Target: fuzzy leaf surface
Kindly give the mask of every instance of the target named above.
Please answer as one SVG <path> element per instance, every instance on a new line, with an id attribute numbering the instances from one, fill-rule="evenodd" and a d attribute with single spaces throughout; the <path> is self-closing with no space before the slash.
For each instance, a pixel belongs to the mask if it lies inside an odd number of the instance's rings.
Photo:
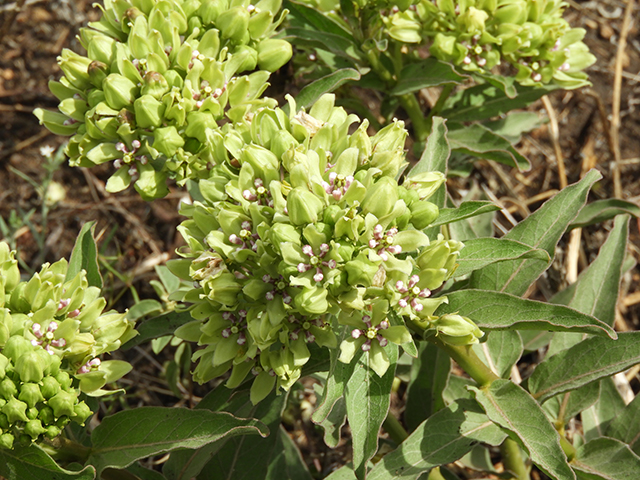
<path id="1" fill-rule="evenodd" d="M 120 349 L 127 350 L 156 338 L 173 334 L 177 328 L 187 323 L 194 321 L 189 312 L 179 312 L 174 311 L 146 320 L 137 326 L 138 335 L 124 344 Z"/>
<path id="2" fill-rule="evenodd" d="M 34 444 L 27 447 L 16 445 L 13 450 L 0 449 L 0 475 L 7 479 L 32 480 L 92 480 L 96 478 L 96 472 L 93 466 L 87 466 L 79 472 L 75 472 L 63 469 L 45 452 L 41 448 Z"/>
<path id="3" fill-rule="evenodd" d="M 520 358 L 524 349 L 522 340 L 518 331 L 510 330 L 499 330 L 490 332 L 486 341 L 473 346 L 473 348 L 480 359 L 484 361 L 497 375 L 503 378 L 508 378 L 512 368 Z"/>
<path id="4" fill-rule="evenodd" d="M 354 371 L 345 386 L 345 395 L 348 419 L 352 434 L 353 456 L 354 469 L 358 478 L 362 480 L 365 476 L 368 461 L 374 456 L 378 448 L 378 440 L 380 429 L 388 413 L 390 402 L 390 394 L 395 372 L 395 366 L 398 355 L 398 347 L 390 342 L 384 349 L 388 356 L 391 365 L 383 377 L 379 377 L 369 366 L 370 361 L 368 353 L 364 353 L 351 361 L 356 363 Z"/>
<path id="5" fill-rule="evenodd" d="M 577 217 L 572 223 L 569 228 L 577 228 L 591 225 L 601 223 L 618 215 L 629 214 L 637 218 L 640 217 L 640 208 L 637 204 L 618 199 L 605 199 L 595 201 L 584 206 Z"/>
<path id="6" fill-rule="evenodd" d="M 595 170 L 590 170 L 581 181 L 564 189 L 535 212 L 517 225 L 502 238 L 518 241 L 537 249 L 544 249 L 553 260 L 556 246 L 568 226 L 574 219 L 586 201 L 587 195 L 591 187 L 602 176 Z M 523 295 L 527 289 L 549 266 L 537 260 L 520 259 L 493 264 L 476 271 L 472 275 L 469 282 L 469 287 L 500 291 L 517 295 Z"/>
<path id="7" fill-rule="evenodd" d="M 611 377 L 607 377 L 600 381 L 600 393 L 599 398 L 594 405 L 590 407 L 581 413 L 581 417 L 585 440 L 587 441 L 604 436 L 607 429 L 612 421 L 625 407 L 625 403 Z"/>
<path id="8" fill-rule="evenodd" d="M 456 461 L 470 451 L 474 445 L 480 442 L 496 445 L 500 444 L 506 436 L 503 431 L 490 421 L 475 401 L 461 399 L 435 414 L 424 422 L 395 450 L 387 455 L 375 465 L 367 477 L 368 480 L 414 479 L 435 467 Z"/>
<path id="9" fill-rule="evenodd" d="M 544 250 L 540 249 L 536 249 L 517 241 L 500 238 L 479 238 L 465 241 L 465 247 L 463 248 L 457 261 L 458 266 L 455 272 L 455 276 L 462 276 L 491 264 L 508 260 L 527 259 L 537 259 L 543 261 L 546 265 L 550 260 L 549 254 Z"/>
<path id="10" fill-rule="evenodd" d="M 95 221 L 91 221 L 84 224 L 76 239 L 73 250 L 70 257 L 65 281 L 71 280 L 82 270 L 86 270 L 86 276 L 89 286 L 94 286 L 102 289 L 103 282 L 98 262 L 98 253 L 96 244 L 94 239 Z"/>
<path id="11" fill-rule="evenodd" d="M 587 480 L 627 480 L 640 478 L 640 458 L 625 444 L 613 438 L 602 437 L 588 442 L 577 449 L 576 456 L 571 463 L 579 478 Z"/>
<path id="12" fill-rule="evenodd" d="M 296 97 L 296 103 L 298 107 L 309 107 L 315 103 L 323 94 L 333 92 L 342 85 L 350 81 L 356 81 L 360 79 L 361 75 L 357 70 L 350 68 L 344 68 L 333 72 L 305 86 Z"/>
<path id="13" fill-rule="evenodd" d="M 561 447 L 558 433 L 549 421 L 536 401 L 521 387 L 508 380 L 497 379 L 487 388 L 480 389 L 474 387 L 470 388 L 490 419 L 516 436 L 520 444 L 525 448 L 533 462 L 550 477 L 556 480 L 567 480 L 576 478 Z"/>
<path id="14" fill-rule="evenodd" d="M 636 395 L 633 401 L 628 404 L 611 422 L 606 430 L 606 436 L 618 439 L 627 444 L 636 454 L 640 454 L 640 395 Z"/>
<path id="15" fill-rule="evenodd" d="M 470 201 L 468 202 L 464 202 L 457 208 L 444 208 L 440 210 L 440 216 L 429 226 L 432 227 L 457 222 L 462 220 L 489 212 L 493 212 L 501 208 L 489 201 Z"/>
<path id="16" fill-rule="evenodd" d="M 535 398 L 542 402 L 551 397 L 560 393 L 573 390 L 589 383 L 625 370 L 640 362 L 640 331 L 619 333 L 617 340 L 597 337 L 588 338 L 568 349 L 562 351 L 540 363 L 530 378 L 528 385 L 530 391 Z"/>
<path id="17" fill-rule="evenodd" d="M 391 95 L 401 95 L 416 92 L 422 89 L 441 85 L 449 83 L 458 84 L 462 83 L 468 76 L 461 75 L 454 70 L 451 64 L 439 61 L 433 56 L 419 62 L 406 65 L 402 70 L 399 81 L 391 91 Z"/>
<path id="18" fill-rule="evenodd" d="M 141 407 L 133 410 L 122 411 L 105 418 L 92 434 L 93 449 L 87 463 L 94 466 L 99 472 L 108 467 L 123 468 L 140 459 L 181 448 L 197 448 L 227 437 L 237 435 L 258 434 L 266 437 L 269 432 L 265 425 L 252 419 L 241 419 L 227 413 L 162 407 Z"/>
<path id="19" fill-rule="evenodd" d="M 593 317 L 564 306 L 550 304 L 521 298 L 510 294 L 484 290 L 469 289 L 447 293 L 449 304 L 442 304 L 436 311 L 436 315 L 440 315 L 457 312 L 472 319 L 480 328 L 488 330 L 503 330 L 507 329 L 528 330 L 569 331 L 587 333 L 616 338 L 616 332 L 606 324 Z"/>

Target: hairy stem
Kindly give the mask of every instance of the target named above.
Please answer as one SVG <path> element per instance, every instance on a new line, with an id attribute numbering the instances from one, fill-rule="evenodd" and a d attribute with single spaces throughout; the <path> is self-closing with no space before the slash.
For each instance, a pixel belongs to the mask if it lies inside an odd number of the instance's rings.
<path id="1" fill-rule="evenodd" d="M 508 437 L 502 444 L 500 448 L 505 469 L 512 472 L 517 480 L 529 480 L 530 478 L 528 470 L 524 462 L 519 445 L 515 441 Z"/>
<path id="2" fill-rule="evenodd" d="M 387 433 L 388 433 L 392 440 L 398 444 L 402 443 L 409 435 L 396 417 L 390 412 L 389 412 L 383 424 L 383 427 Z"/>
<path id="3" fill-rule="evenodd" d="M 448 353 L 450 357 L 454 359 L 462 369 L 482 387 L 489 386 L 495 380 L 500 378 L 478 357 L 470 346 L 455 346 L 447 344 L 441 341 L 436 337 L 431 337 L 429 340 L 443 350 Z"/>
<path id="4" fill-rule="evenodd" d="M 416 96 L 412 93 L 408 93 L 398 97 L 403 108 L 409 116 L 411 120 L 415 138 L 418 143 L 423 144 L 425 143 L 429 135 L 431 128 L 430 121 L 428 121 L 424 114 Z"/>

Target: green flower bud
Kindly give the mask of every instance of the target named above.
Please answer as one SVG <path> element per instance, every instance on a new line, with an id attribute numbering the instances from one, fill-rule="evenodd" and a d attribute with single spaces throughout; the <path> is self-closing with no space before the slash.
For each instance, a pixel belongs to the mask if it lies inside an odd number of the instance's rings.
<path id="1" fill-rule="evenodd" d="M 18 421 L 28 421 L 26 414 L 27 404 L 19 400 L 12 396 L 2 408 L 2 411 L 6 416 L 9 422 L 13 424 Z"/>
<path id="2" fill-rule="evenodd" d="M 261 371 L 257 376 L 253 382 L 250 391 L 250 401 L 255 405 L 267 397 L 274 387 L 276 382 L 276 376 L 265 371 Z"/>
<path id="3" fill-rule="evenodd" d="M 143 95 L 134 101 L 134 107 L 136 123 L 138 127 L 142 128 L 159 127 L 162 122 L 166 106 L 151 95 Z"/>
<path id="4" fill-rule="evenodd" d="M 328 307 L 327 296 L 328 292 L 324 288 L 318 287 L 311 288 L 306 288 L 299 294 L 294 299 L 296 307 L 302 312 L 309 315 L 320 315 L 326 313 Z"/>
<path id="5" fill-rule="evenodd" d="M 75 413 L 74 407 L 77 400 L 77 395 L 63 390 L 61 390 L 53 397 L 49 399 L 48 404 L 53 410 L 55 417 L 59 418 L 63 416 L 73 417 Z"/>
<path id="6" fill-rule="evenodd" d="M 37 403 L 44 400 L 44 398 L 41 392 L 39 385 L 34 383 L 26 383 L 21 386 L 21 390 L 18 399 L 26 403 L 30 409 L 31 408 L 34 407 Z"/>
<path id="7" fill-rule="evenodd" d="M 140 91 L 141 95 L 150 95 L 159 101 L 170 89 L 170 87 L 164 76 L 158 72 L 154 71 L 148 71 L 144 76 Z"/>
<path id="8" fill-rule="evenodd" d="M 43 358 L 35 351 L 31 351 L 23 354 L 17 361 L 15 367 L 15 371 L 20 375 L 20 379 L 24 382 L 40 382 L 43 378 L 44 374 L 44 370 L 48 365 L 42 363 Z"/>
<path id="9" fill-rule="evenodd" d="M 62 430 L 58 427 L 54 425 L 49 425 L 46 429 L 45 435 L 50 439 L 53 439 L 57 437 L 61 434 Z"/>
<path id="10" fill-rule="evenodd" d="M 70 389 L 72 381 L 72 379 L 67 372 L 63 371 L 59 371 L 55 376 L 55 379 L 58 383 L 61 389 L 66 391 Z"/>
<path id="11" fill-rule="evenodd" d="M 229 39 L 234 42 L 239 43 L 248 32 L 248 30 L 250 15 L 246 8 L 240 6 L 236 6 L 219 14 L 216 23 L 223 39 Z"/>
<path id="12" fill-rule="evenodd" d="M 417 230 L 421 230 L 427 227 L 437 219 L 439 215 L 439 210 L 436 204 L 425 201 L 418 201 L 410 206 L 411 214 L 411 223 Z"/>
<path id="13" fill-rule="evenodd" d="M 176 153 L 179 148 L 183 147 L 185 142 L 182 136 L 178 132 L 175 126 L 170 126 L 168 127 L 156 128 L 154 132 L 154 137 L 153 148 L 159 151 L 167 157 L 171 157 Z"/>
<path id="14" fill-rule="evenodd" d="M 274 248 L 281 254 L 281 246 L 287 244 L 301 246 L 301 241 L 300 234 L 296 228 L 293 225 L 281 223 L 275 223 L 269 231 L 269 239 Z"/>
<path id="15" fill-rule="evenodd" d="M 377 181 L 374 185 L 367 190 L 367 194 L 362 203 L 362 208 L 364 213 L 372 213 L 379 219 L 386 215 L 392 211 L 398 199 L 398 186 L 396 181 L 391 177 L 384 176 Z"/>
<path id="16" fill-rule="evenodd" d="M 379 265 L 372 263 L 364 253 L 360 253 L 357 258 L 346 263 L 344 268 L 348 275 L 348 281 L 351 286 L 361 286 L 368 287 L 373 285 L 374 278 L 380 268 Z"/>
<path id="17" fill-rule="evenodd" d="M 0 431 L 3 430 L 9 429 L 11 426 L 5 414 L 0 412 Z M 6 404 L 6 400 L 1 400 L 0 403 L 0 410 Z"/>
<path id="18" fill-rule="evenodd" d="M 252 15 L 249 21 L 248 28 L 250 35 L 252 39 L 256 40 L 264 36 L 269 28 L 272 24 L 274 18 L 274 14 L 267 10 L 263 10 L 258 13 L 253 15 Z"/>
<path id="19" fill-rule="evenodd" d="M 485 27 L 485 21 L 489 18 L 489 14 L 483 10 L 480 10 L 474 7 L 469 7 L 464 13 L 459 16 L 457 20 L 458 24 L 464 27 L 468 33 L 475 35 L 484 31 Z M 520 23 L 511 19 L 502 23 L 512 22 L 510 23 Z M 520 6 L 516 4 L 512 4 L 512 6 Z"/>
<path id="20" fill-rule="evenodd" d="M 67 80 L 77 89 L 84 90 L 91 86 L 89 75 L 87 72 L 91 61 L 90 59 L 79 55 L 68 49 L 63 49 L 62 54 L 56 59 Z"/>
<path id="21" fill-rule="evenodd" d="M 72 420 L 80 425 L 84 425 L 85 422 L 93 413 L 86 403 L 83 401 L 79 403 L 74 407 L 75 416 L 72 417 Z"/>
<path id="22" fill-rule="evenodd" d="M 477 343 L 484 334 L 473 321 L 466 317 L 455 314 L 448 314 L 440 317 L 432 324 L 436 331 L 436 335 L 444 342 L 456 346 L 470 345 Z"/>
<path id="23" fill-rule="evenodd" d="M 220 304 L 229 306 L 234 305 L 237 301 L 237 297 L 243 288 L 238 282 L 235 276 L 231 273 L 226 272 L 211 280 L 203 282 L 205 293 L 210 300 Z"/>
<path id="24" fill-rule="evenodd" d="M 138 88 L 132 81 L 123 75 L 112 73 L 105 78 L 102 85 L 107 104 L 112 108 L 116 110 L 119 110 L 132 104 L 137 96 Z"/>
<path id="25" fill-rule="evenodd" d="M 60 389 L 60 385 L 58 381 L 52 376 L 47 376 L 42 379 L 41 393 L 46 400 L 52 397 L 57 394 Z"/>
<path id="26" fill-rule="evenodd" d="M 32 352 L 34 348 L 30 341 L 21 336 L 15 335 L 8 339 L 3 349 L 2 353 L 8 358 L 14 362 L 17 362 L 20 357 L 28 352 Z"/>
<path id="27" fill-rule="evenodd" d="M 103 81 L 109 74 L 109 67 L 105 63 L 95 60 L 90 63 L 87 71 L 90 80 L 93 85 L 98 88 L 101 89 Z"/>
<path id="28" fill-rule="evenodd" d="M 388 34 L 394 39 L 406 43 L 419 43 L 422 41 L 422 37 L 420 33 L 421 26 L 417 19 L 416 14 L 410 11 L 397 12 L 391 19 L 387 27 Z"/>
<path id="29" fill-rule="evenodd" d="M 36 419 L 32 419 L 27 422 L 24 428 L 24 432 L 30 436 L 33 441 L 34 441 L 42 434 L 46 432 L 46 429 L 42 425 L 41 421 Z"/>
<path id="30" fill-rule="evenodd" d="M 321 212 L 324 206 L 322 200 L 312 193 L 302 187 L 297 187 L 290 191 L 287 197 L 287 209 L 289 217 L 292 223 L 297 226 L 312 223 L 316 223 Z"/>
<path id="31" fill-rule="evenodd" d="M 13 448 L 13 446 L 15 438 L 12 434 L 8 433 L 3 433 L 0 437 L 0 448 L 8 449 L 9 450 Z"/>
<path id="32" fill-rule="evenodd" d="M 258 65 L 260 69 L 271 72 L 275 72 L 287 63 L 292 58 L 292 47 L 290 43 L 285 40 L 279 39 L 268 39 L 262 41 L 258 46 Z"/>
<path id="33" fill-rule="evenodd" d="M 4 287 L 4 292 L 11 292 L 20 281 L 20 274 L 16 259 L 15 258 L 15 252 L 11 251 L 9 245 L 5 242 L 0 242 L 0 274 Z"/>
<path id="34" fill-rule="evenodd" d="M 45 425 L 52 424 L 55 420 L 55 418 L 53 410 L 50 406 L 46 405 L 43 405 L 39 410 L 38 417 Z"/>
<path id="35" fill-rule="evenodd" d="M 16 385 L 10 378 L 6 377 L 0 382 L 0 394 L 4 399 L 8 400 L 17 395 L 18 391 Z"/>

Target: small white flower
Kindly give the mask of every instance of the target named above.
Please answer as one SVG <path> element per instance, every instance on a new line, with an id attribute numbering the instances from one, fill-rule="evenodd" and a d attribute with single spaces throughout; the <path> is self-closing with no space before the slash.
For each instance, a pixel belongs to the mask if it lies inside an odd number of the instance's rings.
<path id="1" fill-rule="evenodd" d="M 49 145 L 44 145 L 46 146 L 40 147 L 40 154 L 45 157 L 51 157 L 55 151 L 55 148 Z"/>

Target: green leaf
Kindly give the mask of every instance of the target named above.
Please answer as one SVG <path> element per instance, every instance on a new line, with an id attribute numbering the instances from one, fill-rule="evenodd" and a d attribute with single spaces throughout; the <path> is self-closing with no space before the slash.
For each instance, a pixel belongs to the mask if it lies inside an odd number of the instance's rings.
<path id="1" fill-rule="evenodd" d="M 69 281 L 75 277 L 81 270 L 85 270 L 87 279 L 89 286 L 94 286 L 102 289 L 103 283 L 98 263 L 98 254 L 97 249 L 93 235 L 95 228 L 95 220 L 84 224 L 77 238 L 70 258 L 65 281 Z"/>
<path id="2" fill-rule="evenodd" d="M 346 465 L 331 473 L 329 476 L 325 477 L 325 480 L 357 480 L 355 473 L 351 467 L 351 465 Z"/>
<path id="3" fill-rule="evenodd" d="M 480 238 L 465 241 L 465 247 L 463 248 L 457 261 L 458 266 L 455 272 L 455 276 L 463 276 L 493 263 L 510 260 L 525 259 L 538 259 L 548 264 L 550 260 L 549 254 L 544 250 L 536 249 L 517 241 L 501 238 Z"/>
<path id="4" fill-rule="evenodd" d="M 134 463 L 127 468 L 126 471 L 134 475 L 141 480 L 168 480 L 162 474 L 158 472 L 144 467 L 138 463 Z"/>
<path id="5" fill-rule="evenodd" d="M 451 358 L 442 350 L 429 342 L 421 342 L 418 358 L 411 363 L 411 377 L 407 389 L 404 416 L 405 424 L 409 431 L 415 430 L 419 424 L 441 409 L 445 408 L 443 393 L 447 385 L 451 369 Z"/>
<path id="6" fill-rule="evenodd" d="M 613 326 L 615 319 L 615 310 L 618 297 L 623 263 L 625 258 L 628 233 L 629 216 L 623 215 L 616 218 L 613 228 L 597 257 L 588 268 L 581 273 L 576 282 L 566 289 L 553 297 L 550 302 L 565 304 L 583 313 L 594 316 L 608 325 Z M 572 346 L 583 340 L 582 334 L 555 336 L 551 341 L 547 353 L 547 357 Z"/>
<path id="7" fill-rule="evenodd" d="M 288 27 L 282 31 L 284 39 L 295 45 L 299 45 L 316 49 L 329 51 L 340 57 L 347 59 L 355 65 L 360 62 L 359 57 L 360 53 L 359 49 L 354 42 L 340 35 L 295 27 Z"/>
<path id="8" fill-rule="evenodd" d="M 285 0 L 283 7 L 290 11 L 290 14 L 293 18 L 292 23 L 300 23 L 304 25 L 308 25 L 321 32 L 325 32 L 341 36 L 353 42 L 353 38 L 349 31 L 330 17 L 321 13 L 318 9 L 310 7 L 304 4 L 289 0 Z"/>
<path id="9" fill-rule="evenodd" d="M 584 206 L 577 217 L 569 227 L 570 229 L 583 227 L 595 224 L 601 223 L 618 215 L 629 214 L 637 218 L 640 217 L 640 208 L 637 204 L 617 199 L 605 199 L 590 203 Z"/>
<path id="10" fill-rule="evenodd" d="M 448 304 L 443 304 L 436 310 L 435 314 L 440 315 L 457 312 L 472 319 L 481 329 L 490 330 L 503 330 L 508 329 L 529 330 L 568 331 L 588 333 L 616 338 L 616 333 L 611 327 L 595 318 L 576 311 L 568 307 L 525 299 L 508 294 L 483 290 L 468 289 L 447 293 Z"/>
<path id="11" fill-rule="evenodd" d="M 126 313 L 126 318 L 131 321 L 136 321 L 152 313 L 157 313 L 162 310 L 162 305 L 159 301 L 152 299 L 144 299 L 134 304 Z"/>
<path id="12" fill-rule="evenodd" d="M 528 453 L 530 458 L 542 471 L 555 480 L 575 479 L 575 476 L 560 445 L 559 434 L 548 420 L 537 402 L 521 387 L 508 380 L 497 379 L 487 388 L 480 389 L 474 387 L 470 388 L 490 419 L 501 427 L 512 433 Z"/>
<path id="13" fill-rule="evenodd" d="M 456 150 L 482 159 L 489 159 L 518 169 L 522 171 L 528 171 L 531 167 L 530 162 L 515 149 L 508 140 L 490 130 L 483 125 L 479 124 L 474 124 L 465 127 L 459 124 L 450 123 L 448 137 L 452 150 Z"/>
<path id="14" fill-rule="evenodd" d="M 468 218 L 483 214 L 488 212 L 492 212 L 500 209 L 501 208 L 489 201 L 470 201 L 468 202 L 464 202 L 457 208 L 444 208 L 440 210 L 440 214 L 431 226 L 432 227 L 457 222 L 462 220 Z"/>
<path id="15" fill-rule="evenodd" d="M 509 330 L 503 331 L 493 331 L 488 334 L 487 341 L 474 345 L 473 348 L 480 359 L 484 361 L 495 373 L 501 377 L 506 378 L 510 376 L 513 365 L 515 365 L 522 355 L 523 349 L 522 339 L 517 331 Z"/>
<path id="16" fill-rule="evenodd" d="M 346 404 L 344 396 L 344 390 L 346 384 L 353 373 L 356 363 L 353 361 L 348 364 L 338 361 L 340 353 L 339 349 L 330 349 L 331 365 L 327 377 L 322 398 L 318 403 L 319 405 L 311 417 L 312 422 L 324 428 L 324 440 L 327 446 L 334 449 L 338 444 L 340 440 L 340 430 L 345 423 L 347 415 Z M 338 345 L 346 338 L 350 335 L 351 329 L 346 326 L 339 326 Z"/>
<path id="17" fill-rule="evenodd" d="M 150 340 L 164 336 L 173 334 L 177 328 L 189 322 L 194 321 L 189 312 L 181 312 L 173 311 L 147 320 L 141 323 L 137 328 L 139 334 L 121 347 L 121 350 L 127 350 Z"/>
<path id="18" fill-rule="evenodd" d="M 473 399 L 472 395 L 468 390 L 468 386 L 477 386 L 476 382 L 471 379 L 453 374 L 451 374 L 449 378 L 448 383 L 443 393 L 443 397 L 446 404 L 450 404 L 460 399 Z"/>
<path id="19" fill-rule="evenodd" d="M 618 340 L 613 340 L 596 337 L 587 338 L 580 343 L 568 349 L 562 351 L 540 363 L 530 378 L 528 385 L 530 391 L 535 398 L 542 402 L 556 394 L 575 389 L 604 377 L 610 376 L 626 369 L 640 362 L 640 332 L 623 332 L 618 335 Z"/>
<path id="20" fill-rule="evenodd" d="M 590 441 L 595 438 L 603 436 L 610 423 L 616 416 L 620 412 L 625 408 L 625 403 L 620 394 L 612 378 L 608 377 L 600 381 L 600 395 L 598 401 L 591 407 L 581 413 L 581 418 L 584 434 L 585 441 Z"/>
<path id="21" fill-rule="evenodd" d="M 398 347 L 390 342 L 384 349 L 389 358 L 390 366 L 383 377 L 379 377 L 370 366 L 370 355 L 363 352 L 351 361 L 356 363 L 354 372 L 345 385 L 345 395 L 348 419 L 352 435 L 353 457 L 354 468 L 356 475 L 360 480 L 364 479 L 368 462 L 374 455 L 378 448 L 378 440 L 380 429 L 389 411 L 391 389 L 393 382 L 398 352 Z"/>
<path id="22" fill-rule="evenodd" d="M 481 84 L 461 91 L 449 98 L 441 115 L 451 121 L 465 122 L 485 119 L 504 114 L 515 109 L 523 109 L 543 96 L 561 87 L 553 85 L 534 87 L 527 87 L 517 86 L 516 89 L 518 93 L 516 97 L 511 100 L 501 89 L 489 84 Z"/>
<path id="23" fill-rule="evenodd" d="M 611 438 L 598 438 L 587 443 L 577 449 L 576 456 L 571 463 L 579 478 L 587 480 L 627 480 L 640 478 L 640 458 L 626 445 L 618 440 Z"/>
<path id="24" fill-rule="evenodd" d="M 523 341 L 524 351 L 529 352 L 537 350 L 544 347 L 549 344 L 554 335 L 552 332 L 540 331 L 519 331 Z"/>
<path id="25" fill-rule="evenodd" d="M 566 423 L 580 412 L 590 407 L 598 400 L 600 393 L 600 382 L 594 382 L 575 390 L 561 394 L 555 396 L 546 401 L 542 406 L 543 410 L 548 413 L 550 420 L 557 420 L 561 410 L 561 407 L 564 403 L 562 421 Z"/>
<path id="26" fill-rule="evenodd" d="M 441 85 L 449 83 L 460 84 L 470 77 L 458 74 L 454 69 L 452 65 L 438 60 L 434 57 L 430 57 L 422 61 L 404 66 L 399 77 L 400 79 L 389 94 L 398 96 L 406 94 L 416 92 L 422 89 Z"/>
<path id="27" fill-rule="evenodd" d="M 636 454 L 640 454 L 640 395 L 636 395 L 633 401 L 626 406 L 609 424 L 606 430 L 606 436 L 615 438 L 627 444 Z"/>
<path id="28" fill-rule="evenodd" d="M 475 73 L 474 76 L 480 78 L 495 87 L 499 88 L 510 99 L 514 99 L 517 95 L 516 82 L 514 76 L 509 76 L 507 77 L 500 75 L 488 73 Z"/>
<path id="29" fill-rule="evenodd" d="M 191 410 L 176 408 L 152 407 L 140 407 L 135 409 L 122 411 L 105 418 L 92 434 L 93 449 L 87 463 L 94 466 L 99 473 L 107 467 L 123 468 L 140 459 L 178 449 L 194 449 L 231 436 L 258 434 L 263 437 L 268 435 L 269 431 L 262 423 L 252 419 L 241 419 L 227 413 L 202 410 Z"/>
<path id="30" fill-rule="evenodd" d="M 474 401 L 461 399 L 435 414 L 423 423 L 395 450 L 384 457 L 373 468 L 367 476 L 367 480 L 416 479 L 424 472 L 428 472 L 435 467 L 456 461 L 472 449 L 476 443 L 481 442 L 496 445 L 500 444 L 506 436 L 494 423 L 490 421 Z"/>
<path id="31" fill-rule="evenodd" d="M 473 470 L 485 472 L 501 477 L 495 469 L 491 460 L 489 448 L 483 445 L 478 444 L 473 447 L 470 452 L 461 458 L 458 462 L 464 466 Z M 506 478 L 510 478 L 510 476 Z"/>
<path id="32" fill-rule="evenodd" d="M 277 440 L 273 450 L 273 454 L 269 462 L 265 480 L 276 480 L 289 479 L 312 480 L 312 477 L 307 467 L 297 446 L 281 424 L 278 429 Z M 234 473 L 233 479 L 236 478 Z"/>
<path id="33" fill-rule="evenodd" d="M 75 472 L 63 469 L 46 453 L 37 445 L 33 444 L 28 447 L 17 445 L 12 450 L 0 449 L 0 475 L 8 480 L 92 480 L 96 477 L 96 472 L 93 466 L 87 466 L 80 471 Z"/>
<path id="34" fill-rule="evenodd" d="M 513 144 L 518 143 L 521 138 L 523 133 L 529 132 L 539 127 L 542 123 L 538 114 L 531 112 L 512 112 L 507 116 L 498 120 L 483 123 L 483 125 L 495 133 L 503 137 Z"/>
<path id="35" fill-rule="evenodd" d="M 553 260 L 556 246 L 568 226 L 576 216 L 584 204 L 588 193 L 591 187 L 601 176 L 596 170 L 591 170 L 581 181 L 564 189 L 551 199 L 546 202 L 543 206 L 512 229 L 504 238 L 521 242 L 534 248 L 546 250 L 549 255 Z M 469 282 L 469 287 L 500 291 L 522 296 L 530 286 L 548 266 L 537 260 L 521 259 L 493 264 L 476 271 L 472 275 Z"/>
<path id="36" fill-rule="evenodd" d="M 409 178 L 416 175 L 427 172 L 440 172 L 446 175 L 447 171 L 447 162 L 451 153 L 447 136 L 446 120 L 441 117 L 432 117 L 432 127 L 430 135 L 428 136 L 425 148 L 419 161 L 410 171 L 407 176 Z M 441 208 L 445 206 L 443 194 L 441 199 L 438 191 L 430 200 Z M 444 192 L 444 185 L 440 188 Z M 435 196 L 439 201 L 434 201 Z"/>
<path id="37" fill-rule="evenodd" d="M 350 81 L 356 81 L 360 79 L 361 75 L 357 70 L 350 68 L 345 68 L 336 71 L 319 79 L 304 87 L 296 97 L 296 103 L 298 107 L 309 107 L 315 103 L 323 94 L 333 92 L 342 85 Z"/>

